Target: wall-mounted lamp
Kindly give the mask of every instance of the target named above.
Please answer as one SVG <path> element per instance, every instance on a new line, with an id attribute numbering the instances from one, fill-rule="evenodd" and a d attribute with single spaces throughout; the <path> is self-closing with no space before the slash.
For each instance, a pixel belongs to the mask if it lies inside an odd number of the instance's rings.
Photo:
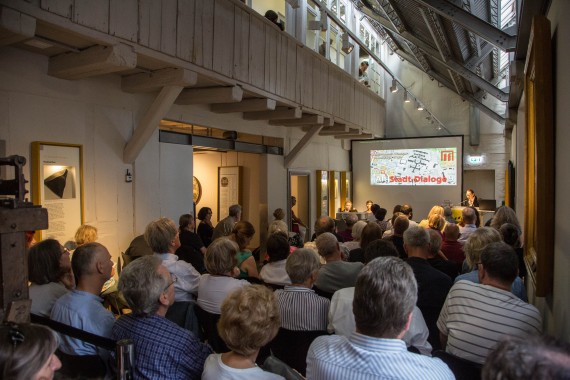
<path id="1" fill-rule="evenodd" d="M 397 82 L 396 79 L 393 79 L 392 82 L 392 87 L 391 85 L 390 90 L 392 93 L 396 93 L 398 90 Z"/>
<path id="2" fill-rule="evenodd" d="M 294 9 L 296 9 L 300 7 L 300 0 L 286 0 L 287 3 Z"/>
<path id="3" fill-rule="evenodd" d="M 344 32 L 342 36 L 342 47 L 341 49 L 344 53 L 349 54 L 353 51 L 354 47 L 354 45 L 349 41 L 349 37 L 348 33 Z"/>
<path id="4" fill-rule="evenodd" d="M 405 91 L 404 96 L 404 102 L 406 103 L 410 103 L 411 101 L 408 95 L 408 93 L 409 92 Z"/>

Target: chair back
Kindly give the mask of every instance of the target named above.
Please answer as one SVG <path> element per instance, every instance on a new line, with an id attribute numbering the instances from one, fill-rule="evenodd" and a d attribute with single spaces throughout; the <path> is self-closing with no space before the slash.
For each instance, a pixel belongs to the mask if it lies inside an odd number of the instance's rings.
<path id="1" fill-rule="evenodd" d="M 325 291 L 319 288 L 315 285 L 314 284 L 312 289 L 313 289 L 318 296 L 324 297 L 330 300 L 331 300 L 334 293 L 328 292 Z"/>
<path id="2" fill-rule="evenodd" d="M 442 350 L 436 350 L 432 352 L 432 356 L 439 358 L 446 363 L 457 379 L 468 380 L 477 380 L 481 379 L 482 365 L 458 357 L 446 352 Z"/>
<path id="3" fill-rule="evenodd" d="M 304 376 L 306 375 L 306 359 L 309 348 L 311 344 L 317 337 L 328 334 L 327 331 L 316 330 L 314 331 L 296 331 L 280 328 L 277 335 L 270 345 L 272 354 L 292 368 L 296 370 Z"/>
<path id="4" fill-rule="evenodd" d="M 180 302 L 175 302 L 171 305 L 166 313 L 165 317 L 179 326 L 190 331 L 195 334 L 195 336 L 202 340 L 203 336 L 198 319 L 195 312 L 195 302 L 187 301 L 178 301 Z"/>
<path id="5" fill-rule="evenodd" d="M 208 312 L 204 310 L 197 304 L 196 304 L 194 309 L 200 325 L 204 334 L 206 340 L 212 348 L 216 353 L 222 353 L 230 351 L 223 340 L 219 336 L 217 328 L 217 323 L 220 319 L 220 315 Z"/>

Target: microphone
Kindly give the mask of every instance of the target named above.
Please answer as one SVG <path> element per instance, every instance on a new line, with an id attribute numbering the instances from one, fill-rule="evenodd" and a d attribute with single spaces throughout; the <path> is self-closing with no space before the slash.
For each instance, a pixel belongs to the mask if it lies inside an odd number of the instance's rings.
<path id="1" fill-rule="evenodd" d="M 461 203 L 460 201 L 460 205 L 462 205 L 467 202 L 468 202 L 467 198 L 465 201 L 464 199 Z"/>

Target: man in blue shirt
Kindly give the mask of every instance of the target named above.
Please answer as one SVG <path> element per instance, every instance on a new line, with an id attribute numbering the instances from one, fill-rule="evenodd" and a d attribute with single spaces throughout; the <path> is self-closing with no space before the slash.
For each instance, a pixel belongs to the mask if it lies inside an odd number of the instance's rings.
<path id="1" fill-rule="evenodd" d="M 102 300 L 99 296 L 103 284 L 110 279 L 113 265 L 110 254 L 104 246 L 98 243 L 88 243 L 77 248 L 74 252 L 71 263 L 73 272 L 77 279 L 76 289 L 58 299 L 52 308 L 51 319 L 100 336 L 109 338 L 111 334 L 111 329 L 115 321 L 114 315 L 102 305 Z M 61 343 L 59 348 L 64 354 L 81 356 L 90 355 L 100 355 L 105 362 L 108 357 L 108 352 L 102 349 L 98 349 L 95 345 L 76 339 L 61 334 Z"/>
<path id="2" fill-rule="evenodd" d="M 413 311 L 417 298 L 417 286 L 412 269 L 407 263 L 396 257 L 380 257 L 372 261 L 363 268 L 357 278 L 353 304 L 353 310 L 357 330 L 348 338 L 341 336 L 320 336 L 312 344 L 307 355 L 307 379 L 351 379 L 355 380 L 384 378 L 395 379 L 455 379 L 448 366 L 439 359 L 413 353 L 407 351 L 405 342 L 401 339 L 410 326 Z"/>
<path id="3" fill-rule="evenodd" d="M 133 262 L 122 271 L 118 286 L 133 312 L 118 319 L 112 330 L 112 337 L 117 340 L 130 339 L 134 342 L 135 359 L 134 378 L 149 379 L 200 379 L 206 358 L 212 353 L 210 347 L 202 343 L 189 331 L 182 328 L 164 317 L 167 311 L 174 301 L 174 284 L 177 279 L 175 275 L 171 275 L 157 255 L 143 257 Z"/>

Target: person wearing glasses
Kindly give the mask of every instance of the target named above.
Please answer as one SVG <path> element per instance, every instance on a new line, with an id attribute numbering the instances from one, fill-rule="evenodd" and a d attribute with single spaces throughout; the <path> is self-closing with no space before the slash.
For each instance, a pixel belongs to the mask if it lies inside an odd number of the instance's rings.
<path id="1" fill-rule="evenodd" d="M 174 287 L 178 280 L 176 275 L 170 273 L 157 255 L 141 257 L 127 266 L 121 274 L 118 285 L 133 313 L 121 316 L 114 325 L 112 331 L 112 338 L 117 340 L 128 339 L 133 340 L 135 357 L 134 378 L 161 379 L 199 379 L 202 373 L 205 360 L 212 352 L 209 346 L 200 342 L 190 331 L 183 328 L 165 318 L 166 312 L 174 302 Z"/>
<path id="2" fill-rule="evenodd" d="M 31 283 L 29 289 L 29 296 L 32 301 L 31 309 L 31 313 L 49 318 L 53 306 L 58 299 L 69 292 L 69 290 L 75 288 L 75 281 L 71 269 L 70 252 L 54 239 L 47 239 L 38 243 L 29 249 L 28 254 L 28 278 Z"/>
<path id="3" fill-rule="evenodd" d="M 55 354 L 58 344 L 57 335 L 50 329 L 44 326 L 33 324 L 25 324 L 5 323 L 0 326 L 0 378 L 5 379 L 18 379 L 49 380 L 53 379 L 55 373 L 62 365 L 60 360 Z"/>

